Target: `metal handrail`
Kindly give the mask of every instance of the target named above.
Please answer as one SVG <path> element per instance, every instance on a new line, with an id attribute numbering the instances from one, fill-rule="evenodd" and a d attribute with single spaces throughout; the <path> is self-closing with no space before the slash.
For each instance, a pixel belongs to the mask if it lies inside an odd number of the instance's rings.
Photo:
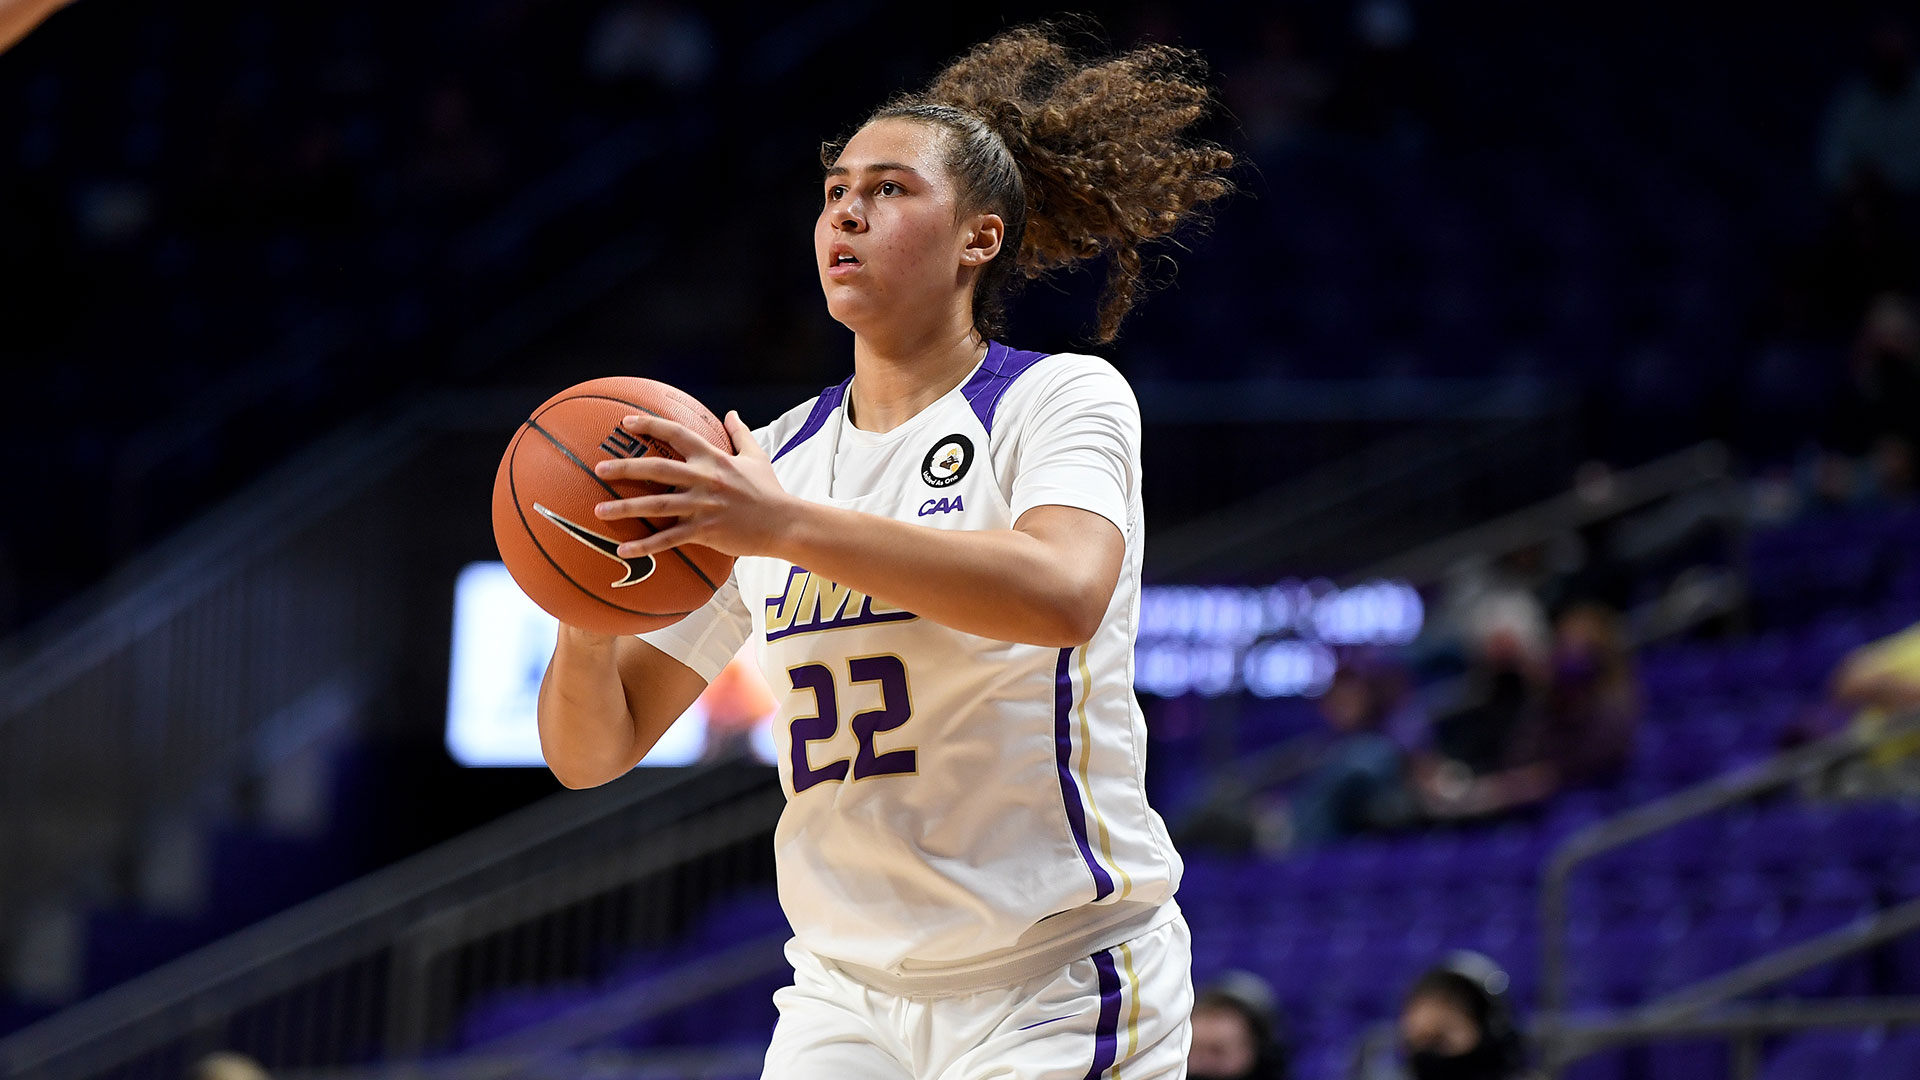
<path id="1" fill-rule="evenodd" d="M 1466 463 L 1478 454 L 1487 460 L 1482 472 L 1503 456 L 1499 451 L 1536 428 L 1524 419 L 1475 425 L 1464 432 L 1452 433 L 1421 429 L 1388 439 L 1321 466 L 1298 478 L 1156 536 L 1148 557 L 1147 575 L 1154 580 L 1176 580 L 1205 571 L 1239 571 L 1250 556 L 1271 561 L 1303 548 L 1303 530 L 1324 531 L 1336 518 L 1329 512 L 1338 506 L 1369 505 L 1368 498 L 1390 488 L 1425 489 L 1421 478 L 1444 478 L 1458 482 L 1472 480 Z M 1151 407 L 1143 397 L 1143 413 Z"/>
<path id="2" fill-rule="evenodd" d="M 1595 1019 L 1570 1016 L 1567 1011 L 1567 945 L 1568 887 L 1573 870 L 1589 860 L 1674 826 L 1819 774 L 1896 739 L 1920 732 L 1920 711 L 1899 715 L 1871 732 L 1855 727 L 1590 825 L 1564 840 L 1549 859 L 1541 892 L 1541 1009 L 1535 1020 L 1535 1033 L 1554 1068 L 1601 1047 L 1592 1042 L 1596 1032 L 1660 1034 L 1712 1021 L 1708 1010 L 1750 992 L 1920 928 L 1920 899 L 1904 902 L 1807 941 L 1764 956 L 1640 1007 L 1624 1019 Z M 1920 1021 L 1920 1014 L 1898 1013 L 1905 1020 Z"/>
<path id="3" fill-rule="evenodd" d="M 0 1040 L 0 1077 L 77 1075 L 85 1058 L 128 1060 L 181 1037 L 172 1020 L 221 1015 L 335 968 L 348 956 L 377 954 L 439 912 L 470 897 L 488 895 L 552 864 L 603 850 L 583 843 L 615 825 L 653 835 L 669 824 L 767 789 L 767 769 L 721 764 L 670 770 L 644 770 L 596 790 L 559 794 L 284 912 Z M 698 851 L 697 837 L 676 835 L 677 851 Z"/>
<path id="4" fill-rule="evenodd" d="M 1851 727 L 1818 741 L 1629 810 L 1616 817 L 1587 826 L 1565 839 L 1550 858 L 1543 883 L 1541 907 L 1542 961 L 1542 1007 L 1549 1017 L 1565 1010 L 1565 930 L 1568 881 L 1573 869 L 1583 862 L 1690 819 L 1704 815 L 1824 771 L 1899 736 L 1920 731 L 1920 712 L 1901 716 L 1873 733 Z"/>
<path id="5" fill-rule="evenodd" d="M 556 865 L 443 905 L 394 939 L 389 981 L 388 1048 L 404 1056 L 427 1047 L 432 1033 L 435 1006 L 453 1008 L 435 977 L 447 959 L 490 938 L 559 913 L 585 900 L 656 875 L 707 853 L 761 837 L 770 837 L 786 797 L 780 787 L 763 777 L 755 790 L 729 805 L 714 808 L 698 820 L 698 830 L 677 829 L 660 836 L 648 831 L 629 843 L 604 852 L 587 865 Z M 733 969 L 723 975 L 714 993 L 760 974 L 756 969 Z"/>
<path id="6" fill-rule="evenodd" d="M 1920 1025 L 1920 997 L 1900 997 L 1833 999 L 1819 1001 L 1742 1003 L 1728 1005 L 1700 1015 L 1666 1018 L 1655 1024 L 1630 1013 L 1625 1018 L 1584 1020 L 1568 1029 L 1569 1035 L 1580 1039 L 1580 1056 L 1619 1046 L 1635 1044 L 1654 1039 L 1675 1039 L 1714 1035 L 1743 1036 L 1825 1027 L 1861 1027 L 1881 1025 Z"/>
<path id="7" fill-rule="evenodd" d="M 1815 937 L 1758 958 L 1649 1003 L 1639 1010 L 1643 1021 L 1654 1026 L 1699 1016 L 1709 1009 L 1856 952 L 1866 950 L 1920 928 L 1920 897 L 1866 915 Z"/>
<path id="8" fill-rule="evenodd" d="M 494 1061 L 489 1065 L 466 1074 L 478 1077 L 503 1077 L 517 1074 L 513 1058 L 575 1049 L 643 1022 L 736 988 L 772 972 L 786 970 L 785 946 L 790 936 L 784 931 L 759 936 L 628 988 L 603 995 L 548 1020 L 479 1045 L 461 1057 Z M 500 1058 L 507 1058 L 508 1066 L 501 1068 Z"/>
<path id="9" fill-rule="evenodd" d="M 1543 501 L 1382 560 L 1355 574 L 1357 578 L 1401 578 L 1418 582 L 1429 581 L 1464 557 L 1501 555 L 1547 540 L 1558 533 L 1625 514 L 1692 488 L 1732 483 L 1732 455 L 1723 443 L 1708 441 L 1613 475 L 1596 488 L 1569 490 Z"/>

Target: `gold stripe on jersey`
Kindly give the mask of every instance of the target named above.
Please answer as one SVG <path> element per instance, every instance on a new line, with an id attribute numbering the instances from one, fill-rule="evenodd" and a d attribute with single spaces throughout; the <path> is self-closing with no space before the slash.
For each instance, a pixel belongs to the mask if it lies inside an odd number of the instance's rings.
<path id="1" fill-rule="evenodd" d="M 1082 687 L 1078 709 L 1081 745 L 1081 754 L 1077 769 L 1088 806 L 1092 809 L 1096 824 L 1102 862 L 1120 876 L 1122 884 L 1116 899 L 1124 901 L 1134 888 L 1131 878 L 1113 857 L 1108 826 L 1095 800 L 1089 765 L 1093 740 L 1087 710 L 1087 703 L 1092 687 L 1090 670 L 1086 655 L 1087 647 L 1083 645 L 1078 651 Z"/>

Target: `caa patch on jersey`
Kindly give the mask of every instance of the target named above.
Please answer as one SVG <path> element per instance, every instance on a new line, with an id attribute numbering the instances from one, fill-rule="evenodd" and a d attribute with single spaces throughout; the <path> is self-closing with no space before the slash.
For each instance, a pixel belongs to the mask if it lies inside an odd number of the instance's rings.
<path id="1" fill-rule="evenodd" d="M 971 440 L 963 434 L 956 433 L 942 437 L 929 451 L 923 461 L 921 473 L 924 482 L 932 487 L 941 488 L 957 483 L 966 475 L 973 461 L 974 449 Z"/>

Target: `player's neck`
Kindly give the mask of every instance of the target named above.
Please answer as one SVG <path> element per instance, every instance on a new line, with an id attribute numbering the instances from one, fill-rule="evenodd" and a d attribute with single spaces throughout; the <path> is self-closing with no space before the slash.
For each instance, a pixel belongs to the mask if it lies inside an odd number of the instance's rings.
<path id="1" fill-rule="evenodd" d="M 973 335 L 970 323 L 962 327 L 942 326 L 928 331 L 895 337 L 855 335 L 855 375 L 850 392 L 850 415 L 856 428 L 881 434 L 902 425 L 959 384 L 976 367 L 986 352 L 986 343 Z"/>

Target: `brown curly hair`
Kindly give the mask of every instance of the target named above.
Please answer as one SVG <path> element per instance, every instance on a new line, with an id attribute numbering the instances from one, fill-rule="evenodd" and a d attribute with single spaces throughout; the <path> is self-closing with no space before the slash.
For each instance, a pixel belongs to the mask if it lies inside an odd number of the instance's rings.
<path id="1" fill-rule="evenodd" d="M 1039 23 L 1006 30 L 956 59 L 923 90 L 896 98 L 876 110 L 865 123 L 900 117 L 932 123 L 950 132 L 948 169 L 960 180 L 967 211 L 998 213 L 1006 224 L 1002 250 L 1016 255 L 990 261 L 975 282 L 973 326 L 983 339 L 1001 330 L 1015 271 L 1029 281 L 1095 256 L 1107 258 L 1106 280 L 1099 303 L 1098 341 L 1111 342 L 1144 288 L 1141 247 L 1204 213 L 1206 206 L 1234 190 L 1222 173 L 1235 162 L 1229 150 L 1185 135 L 1213 106 L 1203 61 L 1194 52 L 1150 44 L 1114 56 L 1084 61 L 1065 44 L 1059 24 Z M 822 162 L 830 166 L 846 143 L 845 138 L 822 146 Z"/>

